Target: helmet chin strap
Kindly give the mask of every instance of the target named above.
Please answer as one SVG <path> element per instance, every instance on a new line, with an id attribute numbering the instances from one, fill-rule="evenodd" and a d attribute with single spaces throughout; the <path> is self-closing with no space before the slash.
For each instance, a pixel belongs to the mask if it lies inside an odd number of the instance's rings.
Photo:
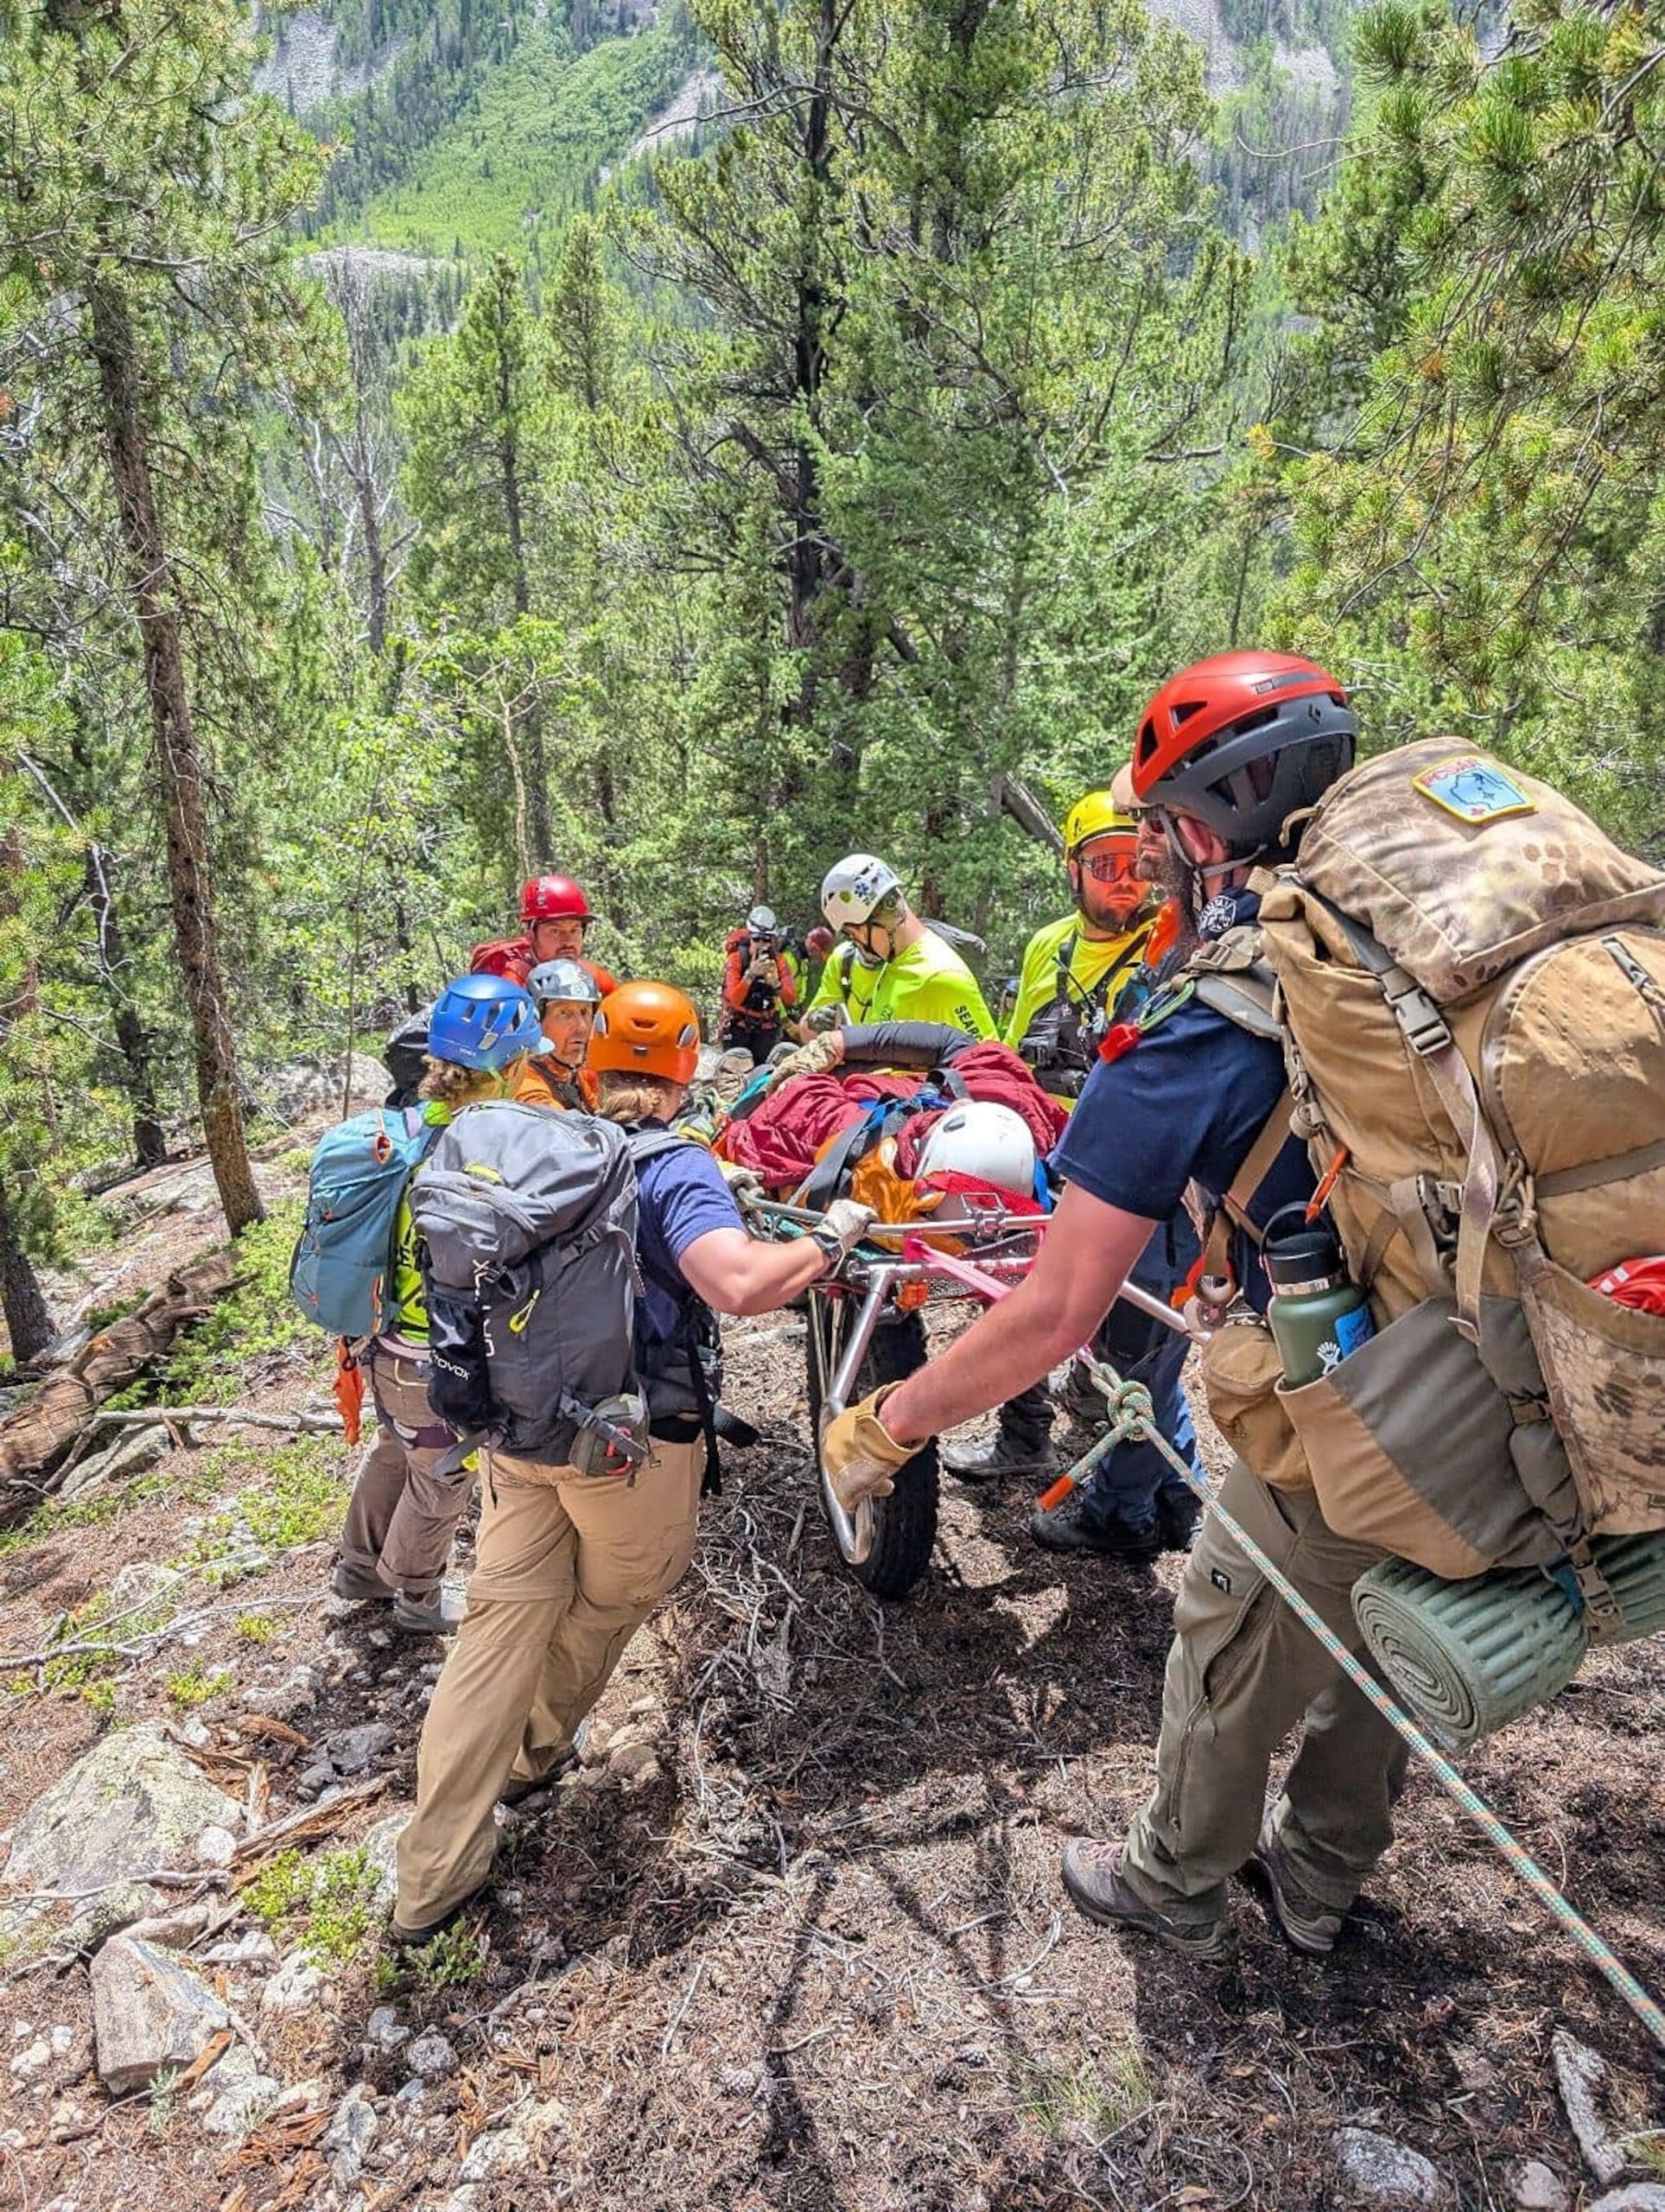
<path id="1" fill-rule="evenodd" d="M 1161 825 L 1172 854 L 1189 873 L 1193 899 L 1198 913 L 1214 894 L 1217 880 L 1252 867 L 1263 847 L 1248 855 L 1233 855 L 1214 864 L 1200 861 L 1187 851 L 1179 835 L 1175 820 L 1166 813 L 1161 816 Z"/>

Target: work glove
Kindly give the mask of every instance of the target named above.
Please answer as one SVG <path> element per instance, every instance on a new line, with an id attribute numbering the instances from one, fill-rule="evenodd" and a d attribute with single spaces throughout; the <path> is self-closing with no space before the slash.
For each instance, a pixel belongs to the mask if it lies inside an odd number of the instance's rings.
<path id="1" fill-rule="evenodd" d="M 836 1416 L 823 1433 L 821 1449 L 827 1476 L 842 1509 L 849 1514 L 866 1498 L 887 1497 L 893 1491 L 895 1475 L 920 1447 L 918 1444 L 901 1445 L 888 1432 L 879 1414 L 886 1399 L 900 1385 L 891 1382 Z"/>
<path id="2" fill-rule="evenodd" d="M 819 1034 L 836 1030 L 841 1026 L 841 1010 L 836 1005 L 822 1005 L 807 1013 L 804 1018 L 804 1026 L 814 1034 Z"/>
<path id="3" fill-rule="evenodd" d="M 785 1056 L 773 1069 L 770 1086 L 771 1091 L 795 1076 L 829 1072 L 842 1063 L 845 1046 L 842 1030 L 834 1029 L 816 1036 Z"/>
<path id="4" fill-rule="evenodd" d="M 860 1241 L 878 1217 L 874 1209 L 848 1198 L 841 1198 L 833 1201 L 823 1214 L 820 1226 L 822 1232 L 830 1231 L 837 1238 L 839 1249 L 836 1258 L 829 1257 L 832 1267 L 839 1264 Z"/>
<path id="5" fill-rule="evenodd" d="M 767 1192 L 760 1177 L 754 1169 L 727 1160 L 718 1161 L 721 1173 L 737 1204 L 743 1208 L 759 1205 L 766 1198 Z"/>

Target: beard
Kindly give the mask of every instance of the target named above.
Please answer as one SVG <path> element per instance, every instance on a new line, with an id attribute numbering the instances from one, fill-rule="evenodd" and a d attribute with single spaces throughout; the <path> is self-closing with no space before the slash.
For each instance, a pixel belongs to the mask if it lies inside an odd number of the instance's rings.
<path id="1" fill-rule="evenodd" d="M 1179 920 L 1173 950 L 1188 954 L 1199 943 L 1198 912 L 1193 871 L 1165 842 L 1160 850 L 1141 857 L 1147 879 L 1166 900 L 1171 901 Z"/>

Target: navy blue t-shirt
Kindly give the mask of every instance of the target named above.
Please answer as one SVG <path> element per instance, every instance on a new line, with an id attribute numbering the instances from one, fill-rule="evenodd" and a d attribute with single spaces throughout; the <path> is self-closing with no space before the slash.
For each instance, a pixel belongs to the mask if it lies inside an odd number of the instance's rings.
<path id="1" fill-rule="evenodd" d="M 647 1294 L 639 1327 L 644 1343 L 666 1342 L 677 1333 L 678 1311 L 670 1294 L 653 1278 L 653 1273 L 678 1278 L 682 1255 L 698 1237 L 721 1228 L 744 1229 L 743 1219 L 714 1158 L 703 1146 L 691 1140 L 657 1155 L 639 1173 L 638 1242 Z"/>
<path id="2" fill-rule="evenodd" d="M 1096 1062 L 1051 1163 L 1057 1173 L 1109 1205 L 1160 1222 L 1172 1215 L 1192 1179 L 1215 1203 L 1230 1185 L 1283 1093 L 1286 1070 L 1278 1044 L 1253 1036 L 1193 997 L 1142 1035 L 1135 1046 L 1117 1060 Z M 1283 1204 L 1310 1198 L 1316 1184 L 1304 1142 L 1291 1135 L 1248 1209 L 1259 1227 Z M 1260 905 L 1256 895 L 1242 888 L 1209 901 L 1203 931 L 1210 939 L 1255 919 Z M 1234 1231 L 1231 1264 L 1238 1282 L 1256 1309 L 1265 1311 L 1270 1291 L 1250 1239 Z"/>

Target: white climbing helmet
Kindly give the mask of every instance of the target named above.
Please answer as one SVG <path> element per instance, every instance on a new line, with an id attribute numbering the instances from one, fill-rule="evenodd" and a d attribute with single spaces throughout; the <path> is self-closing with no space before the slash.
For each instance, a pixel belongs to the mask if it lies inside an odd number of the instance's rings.
<path id="1" fill-rule="evenodd" d="M 964 1174 L 1026 1198 L 1033 1196 L 1037 1159 L 1035 1144 L 1023 1117 L 1013 1109 L 994 1102 L 968 1099 L 950 1108 L 931 1130 L 919 1157 L 916 1174 L 919 1179 L 944 1170 Z"/>
<path id="2" fill-rule="evenodd" d="M 863 924 L 887 899 L 900 893 L 900 880 L 888 863 L 873 855 L 858 853 L 846 856 L 829 869 L 822 885 L 821 905 L 826 920 L 836 931 L 845 925 Z"/>

